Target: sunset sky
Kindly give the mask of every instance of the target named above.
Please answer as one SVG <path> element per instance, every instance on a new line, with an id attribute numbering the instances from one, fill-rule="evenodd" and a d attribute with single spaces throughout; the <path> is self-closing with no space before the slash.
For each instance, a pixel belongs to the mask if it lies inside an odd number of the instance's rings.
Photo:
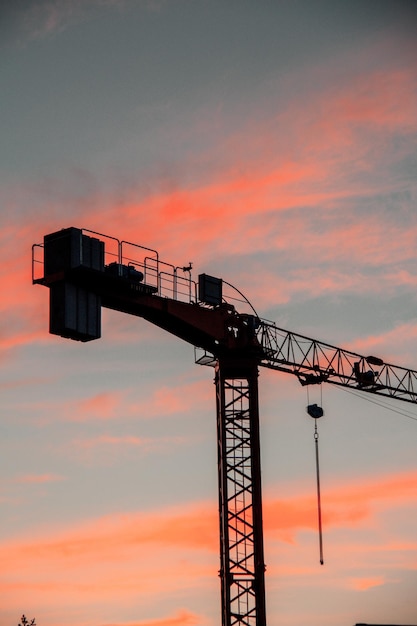
<path id="1" fill-rule="evenodd" d="M 23 612 L 40 626 L 220 626 L 220 607 L 215 400 L 212 369 L 195 365 L 193 348 L 140 319 L 103 309 L 102 339 L 84 344 L 48 335 L 48 290 L 31 284 L 31 246 L 48 233 L 69 226 L 87 228 L 157 250 L 163 260 L 181 267 L 193 262 L 193 279 L 203 272 L 224 278 L 244 293 L 261 316 L 286 329 L 417 370 L 417 1 L 393 0 L 17 0 L 0 3 L 1 241 L 0 402 L 0 626 L 16 626 Z M 357 623 L 417 624 L 417 406 L 326 386 L 307 389 L 289 375 L 263 369 L 259 376 L 268 626 L 352 626 Z M 320 566 L 315 491 L 314 423 L 305 411 L 308 402 L 322 404 L 326 415 L 319 422 L 325 565 Z"/>

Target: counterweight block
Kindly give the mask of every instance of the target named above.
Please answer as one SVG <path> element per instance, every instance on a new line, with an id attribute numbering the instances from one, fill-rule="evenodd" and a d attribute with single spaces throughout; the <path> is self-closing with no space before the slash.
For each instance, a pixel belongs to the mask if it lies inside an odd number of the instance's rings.
<path id="1" fill-rule="evenodd" d="M 51 285 L 50 290 L 50 320 L 49 333 L 67 338 L 84 342 L 90 341 L 101 337 L 101 297 L 84 289 L 64 281 Z"/>
<path id="2" fill-rule="evenodd" d="M 96 238 L 84 235 L 80 229 L 74 228 L 68 228 L 45 236 L 44 245 L 45 279 L 50 279 L 50 333 L 75 340 L 87 342 L 101 337 L 101 297 L 92 291 L 74 284 L 70 281 L 72 271 L 78 268 L 83 267 L 104 272 L 104 243 Z"/>

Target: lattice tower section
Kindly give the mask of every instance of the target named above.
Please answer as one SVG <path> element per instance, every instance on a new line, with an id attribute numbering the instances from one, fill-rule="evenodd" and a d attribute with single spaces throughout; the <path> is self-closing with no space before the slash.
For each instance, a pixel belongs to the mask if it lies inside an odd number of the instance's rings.
<path id="1" fill-rule="evenodd" d="M 220 522 L 222 582 L 223 626 L 232 626 L 236 624 L 247 626 L 265 626 L 264 576 L 260 466 L 259 451 L 259 423 L 257 389 L 257 371 L 244 378 L 223 378 L 219 371 L 216 378 L 217 393 L 219 448 Z"/>

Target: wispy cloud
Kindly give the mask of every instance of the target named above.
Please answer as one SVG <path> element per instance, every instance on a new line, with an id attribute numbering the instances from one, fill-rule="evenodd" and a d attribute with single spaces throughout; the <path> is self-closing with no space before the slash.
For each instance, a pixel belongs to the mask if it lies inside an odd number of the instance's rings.
<path id="1" fill-rule="evenodd" d="M 19 210 L 2 232 L 2 244 L 6 260 L 2 267 L 2 308 L 8 323 L 7 337 L 0 338 L 0 346 L 4 351 L 47 336 L 47 290 L 33 287 L 29 300 L 30 270 L 28 252 L 35 236 L 66 225 L 68 207 L 84 224 L 123 238 L 127 235 L 120 231 L 121 215 L 129 227 L 129 240 L 159 248 L 163 258 L 175 264 L 197 259 L 200 264 L 237 259 L 234 278 L 242 278 L 242 288 L 259 301 L 258 308 L 287 302 L 301 293 L 306 298 L 326 294 L 383 292 L 399 290 L 415 291 L 416 279 L 411 263 L 417 241 L 417 224 L 411 212 L 413 185 L 411 177 L 396 175 L 396 167 L 413 155 L 417 95 L 415 89 L 415 68 L 405 67 L 384 72 L 365 73 L 312 94 L 307 108 L 296 102 L 268 117 L 254 116 L 217 143 L 212 152 L 205 155 L 206 163 L 216 163 L 222 154 L 222 168 L 208 167 L 204 177 L 201 173 L 192 181 L 155 179 L 150 187 L 124 186 L 122 199 L 118 200 L 118 192 L 91 192 L 81 199 L 73 198 L 63 182 L 50 181 L 43 187 L 4 191 L 8 206 L 18 206 Z M 25 205 L 39 207 L 35 221 L 21 216 Z M 383 147 L 388 143 L 393 146 L 388 161 Z M 196 165 L 191 162 L 186 166 L 191 172 Z"/>
<path id="2" fill-rule="evenodd" d="M 258 253 L 297 253 L 296 266 L 308 262 L 319 280 L 323 264 L 331 262 L 337 273 L 351 274 L 350 280 L 357 288 L 363 276 L 359 269 L 383 267 L 410 259 L 416 243 L 417 224 L 393 218 L 385 206 L 394 200 L 397 207 L 403 202 L 409 207 L 412 180 L 395 176 L 395 164 L 412 156 L 414 150 L 411 136 L 416 128 L 414 112 L 417 105 L 417 95 L 413 87 L 415 69 L 365 75 L 312 96 L 307 109 L 297 103 L 266 121 L 254 120 L 245 124 L 221 146 L 215 147 L 223 154 L 222 168 L 191 183 L 174 182 L 171 186 L 160 180 L 160 188 L 144 193 L 135 187 L 125 190 L 122 204 L 106 211 L 106 224 L 117 233 L 121 210 L 129 222 L 131 239 L 150 241 L 156 234 L 157 244 L 165 256 L 178 255 L 179 245 L 187 258 L 209 259 L 219 255 L 225 258 Z M 391 141 L 396 147 L 387 162 L 383 146 Z M 347 264 L 353 261 L 358 271 L 347 273 Z M 95 209 L 92 205 L 90 219 L 95 222 Z M 353 204 L 364 207 L 359 215 Z M 185 228 L 187 232 L 186 240 L 181 236 Z M 103 205 L 96 209 L 103 215 Z M 374 281 L 374 289 L 378 289 L 378 281 Z"/>
<path id="3" fill-rule="evenodd" d="M 94 5 L 111 6 L 120 6 L 124 0 L 107 0 L 89 0 L 86 2 L 82 0 L 31 0 L 22 7 L 21 2 L 14 10 L 16 15 L 15 19 L 19 28 L 29 41 L 49 37 L 60 33 L 74 23 L 86 18 L 86 9 Z"/>
<path id="4" fill-rule="evenodd" d="M 168 418 L 179 415 L 184 417 L 194 413 L 204 403 L 214 409 L 214 398 L 210 381 L 206 380 L 191 380 L 185 383 L 179 375 L 168 384 L 161 384 L 158 376 L 148 384 L 146 398 L 129 382 L 129 387 L 107 391 L 100 391 L 87 395 L 81 388 L 78 394 L 81 397 L 73 399 L 73 390 L 70 391 L 70 397 L 29 399 L 23 393 L 21 398 L 15 398 L 13 404 L 14 410 L 21 410 L 30 413 L 31 422 L 40 426 L 53 422 L 93 423 L 98 422 L 110 423 L 116 421 L 125 423 L 133 419 L 141 421 L 158 418 Z M 59 373 L 53 372 L 42 378 L 28 378 L 4 382 L 0 387 L 3 391 L 12 390 L 22 387 L 35 387 L 40 384 L 54 384 L 67 375 L 67 370 L 64 366 Z M 103 383 L 98 385 L 98 388 L 106 386 L 108 378 L 105 378 Z"/>
<path id="5" fill-rule="evenodd" d="M 95 9 L 104 9 L 121 11 L 127 9 L 132 0 L 30 0 L 23 3 L 17 3 L 16 7 L 9 7 L 8 12 L 13 19 L 19 44 L 23 36 L 23 43 L 39 40 L 58 35 L 73 25 L 91 18 L 91 11 Z M 166 0 L 140 0 L 143 8 L 153 12 L 159 10 Z"/>

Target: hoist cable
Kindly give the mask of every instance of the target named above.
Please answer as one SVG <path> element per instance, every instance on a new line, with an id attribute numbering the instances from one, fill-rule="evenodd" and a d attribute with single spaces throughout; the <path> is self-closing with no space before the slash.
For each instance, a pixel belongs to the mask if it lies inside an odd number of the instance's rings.
<path id="1" fill-rule="evenodd" d="M 317 418 L 315 421 L 315 429 L 314 433 L 315 445 L 316 469 L 317 491 L 318 517 L 319 539 L 320 561 L 321 566 L 324 564 L 323 553 L 323 538 L 322 527 L 321 504 L 320 477 L 319 462 L 318 436 L 317 423 Z"/>
<path id="2" fill-rule="evenodd" d="M 318 439 L 319 439 L 317 423 L 318 418 L 323 415 L 322 402 L 323 397 L 322 387 L 320 384 L 320 407 L 316 404 L 310 405 L 310 400 L 309 387 L 308 385 L 306 390 L 307 394 L 307 400 L 308 404 L 307 409 L 308 414 L 315 419 L 314 439 L 315 443 L 316 478 L 317 494 L 318 527 L 319 535 L 319 552 L 320 564 L 324 565 L 323 548 L 322 514 L 321 507 L 320 471 L 319 460 L 319 452 Z"/>
<path id="3" fill-rule="evenodd" d="M 342 387 L 339 388 L 345 392 L 367 401 L 381 407 L 398 414 L 406 417 L 413 420 L 417 421 L 417 416 L 411 414 L 397 409 L 392 408 L 388 403 L 385 403 L 381 400 L 378 401 L 370 398 L 367 394 L 363 393 L 357 393 L 353 390 Z"/>
<path id="4" fill-rule="evenodd" d="M 323 539 L 321 501 L 320 476 L 318 439 L 319 439 L 317 424 L 317 419 L 315 419 L 315 428 L 314 432 L 315 448 L 316 470 L 317 494 L 318 516 L 319 543 L 320 557 L 320 564 L 324 565 L 323 550 Z M 380 407 L 413 420 L 417 422 L 417 416 L 410 413 L 412 412 L 403 411 L 394 408 L 388 403 L 379 398 L 378 399 L 370 398 L 368 394 L 360 393 L 350 389 L 338 387 L 343 391 L 374 404 Z M 308 404 L 310 404 L 310 398 L 309 389 L 307 385 L 307 396 Z M 320 386 L 320 403 L 322 407 L 322 386 Z"/>

